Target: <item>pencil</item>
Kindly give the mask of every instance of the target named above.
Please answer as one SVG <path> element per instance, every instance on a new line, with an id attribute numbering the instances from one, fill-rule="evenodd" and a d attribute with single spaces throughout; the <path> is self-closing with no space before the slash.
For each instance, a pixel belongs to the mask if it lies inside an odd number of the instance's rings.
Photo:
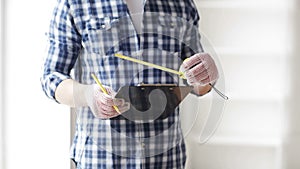
<path id="1" fill-rule="evenodd" d="M 99 79 L 95 76 L 96 75 L 92 73 L 91 75 L 98 85 L 102 91 L 103 93 L 108 94 L 108 93 L 101 83 Z M 119 114 L 120 112 L 117 106 L 114 105 L 113 107 Z"/>

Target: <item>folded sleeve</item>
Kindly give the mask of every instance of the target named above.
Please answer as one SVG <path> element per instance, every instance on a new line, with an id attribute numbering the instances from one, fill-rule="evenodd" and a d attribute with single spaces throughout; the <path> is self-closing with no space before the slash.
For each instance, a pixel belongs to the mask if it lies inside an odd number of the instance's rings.
<path id="1" fill-rule="evenodd" d="M 52 17 L 50 23 L 49 31 L 46 33 L 47 37 L 47 44 L 45 56 L 43 63 L 42 70 L 42 74 L 40 79 L 43 90 L 48 97 L 56 101 L 55 96 L 55 91 L 58 85 L 64 80 L 70 78 L 70 73 L 75 63 L 82 48 L 81 43 L 81 36 L 76 28 L 72 15 L 69 2 L 66 0 L 58 0 L 57 4 L 54 9 Z"/>

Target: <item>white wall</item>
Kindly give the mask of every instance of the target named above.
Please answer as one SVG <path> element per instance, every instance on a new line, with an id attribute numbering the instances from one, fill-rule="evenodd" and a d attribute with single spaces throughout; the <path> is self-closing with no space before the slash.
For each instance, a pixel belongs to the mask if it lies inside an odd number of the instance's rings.
<path id="1" fill-rule="evenodd" d="M 3 114 L 4 116 L 3 112 L 4 108 L 3 107 L 3 85 L 2 81 L 3 77 L 3 64 L 4 66 L 2 59 L 3 61 L 3 53 L 4 55 L 3 49 L 3 45 L 4 45 L 2 41 L 3 37 L 3 13 L 4 15 L 3 9 L 4 11 L 3 5 L 3 1 L 1 0 L 0 3 L 0 11 L 1 9 L 0 16 L 0 168 L 4 168 L 4 164 L 3 153 L 4 149 L 2 148 L 4 147 L 3 144 L 4 144 L 3 139 Z"/>
<path id="2" fill-rule="evenodd" d="M 55 0 L 30 0 L 26 1 L 20 0 L 6 0 L 5 5 L 5 21 L 4 28 L 6 32 L 4 41 L 5 47 L 4 61 L 5 69 L 5 77 L 2 82 L 5 87 L 5 94 L 3 98 L 5 105 L 4 128 L 5 154 L 5 167 L 2 169 L 10 169 L 23 168 L 38 169 L 69 168 L 70 162 L 68 158 L 70 137 L 69 135 L 70 127 L 69 108 L 55 103 L 46 98 L 41 88 L 39 79 L 41 70 L 42 59 L 44 56 L 46 41 L 45 33 L 48 27 L 50 18 Z"/>
<path id="3" fill-rule="evenodd" d="M 300 108 L 300 103 L 299 99 L 300 91 L 300 80 L 299 76 L 300 70 L 300 60 L 299 56 L 300 48 L 300 21 L 299 23 L 300 17 L 300 0 L 294 0 L 294 7 L 292 11 L 291 10 L 293 24 L 291 29 L 292 33 L 292 38 L 291 40 L 292 44 L 289 49 L 291 56 L 289 60 L 289 65 L 288 69 L 289 73 L 287 76 L 289 86 L 287 86 L 288 90 L 288 94 L 285 99 L 285 113 L 284 124 L 285 128 L 284 132 L 283 157 L 284 157 L 283 166 L 284 169 L 296 169 L 300 168 L 300 163 L 299 159 L 300 151 L 300 122 L 299 124 L 300 116 L 299 112 Z"/>
<path id="4" fill-rule="evenodd" d="M 286 163 L 290 166 L 300 160 L 295 159 L 300 154 L 295 145 L 297 136 L 298 120 L 299 108 L 295 100 L 296 93 L 289 90 L 294 90 L 295 85 L 291 85 L 297 78 L 299 70 L 294 67 L 299 67 L 299 56 L 292 58 L 289 48 L 294 45 L 291 41 L 293 22 L 294 22 L 292 13 L 293 9 L 292 1 L 286 0 L 196 0 L 196 3 L 199 8 L 202 19 L 200 25 L 202 31 L 214 46 L 222 64 L 226 83 L 227 94 L 230 98 L 226 105 L 221 123 L 217 131 L 211 140 L 206 144 L 200 144 L 192 137 L 188 138 L 189 158 L 189 168 L 226 169 L 267 169 L 293 169 L 295 168 L 286 167 L 281 163 Z M 287 139 L 286 147 L 291 146 L 287 149 L 285 154 L 282 153 L 284 147 L 283 142 L 283 136 L 285 132 L 291 133 Z M 193 128 L 195 130 L 199 132 L 199 128 Z M 295 72 L 292 76 L 288 73 Z M 290 103 L 290 99 L 295 102 Z M 290 142 L 294 142 L 292 147 Z M 289 101 L 285 100 L 289 97 Z"/>

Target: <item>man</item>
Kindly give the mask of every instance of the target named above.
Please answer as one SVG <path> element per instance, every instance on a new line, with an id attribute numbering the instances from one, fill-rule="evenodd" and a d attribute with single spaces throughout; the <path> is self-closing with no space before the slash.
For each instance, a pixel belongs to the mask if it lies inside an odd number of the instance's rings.
<path id="1" fill-rule="evenodd" d="M 141 84 L 179 84 L 179 78 L 166 72 L 120 59 L 114 56 L 119 53 L 156 64 L 163 65 L 183 72 L 188 84 L 194 87 L 194 93 L 200 96 L 210 91 L 212 85 L 218 78 L 218 73 L 216 65 L 210 55 L 203 52 L 198 31 L 199 16 L 193 0 L 151 0 L 138 2 L 131 0 L 97 0 L 93 1 L 75 0 L 58 0 L 53 15 L 48 35 L 49 39 L 48 54 L 45 61 L 41 82 L 46 95 L 59 103 L 68 105 L 76 108 L 77 116 L 76 132 L 71 149 L 71 157 L 77 165 L 77 169 L 132 168 L 184 168 L 186 159 L 185 145 L 180 126 L 178 109 L 161 111 L 158 118 L 151 119 L 146 114 L 137 119 L 129 114 L 134 110 L 142 113 L 146 111 L 136 108 L 140 105 L 145 108 L 144 99 L 139 100 L 137 96 L 145 96 L 139 92 L 130 93 L 138 105 L 133 105 L 130 101 L 117 97 L 117 93 L 123 86 L 137 86 Z M 96 83 L 90 74 L 96 74 L 104 87 L 104 91 Z M 172 97 L 160 93 L 158 99 L 169 102 Z M 74 70 L 74 76 L 71 75 L 71 70 Z"/>

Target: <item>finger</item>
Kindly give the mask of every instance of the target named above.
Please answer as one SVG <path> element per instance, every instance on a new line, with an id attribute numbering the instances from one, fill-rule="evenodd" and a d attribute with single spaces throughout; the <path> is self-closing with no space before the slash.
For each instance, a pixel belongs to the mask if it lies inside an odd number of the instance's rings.
<path id="1" fill-rule="evenodd" d="M 122 113 L 123 113 L 129 110 L 130 108 L 130 103 L 127 102 L 122 105 L 124 106 L 119 106 L 118 108 L 120 112 L 118 112 L 114 109 L 112 109 L 109 111 L 100 110 L 101 113 L 97 116 L 100 118 L 107 118 L 105 119 L 115 117 L 119 115 L 121 115 L 119 114 Z"/>
<path id="2" fill-rule="evenodd" d="M 118 106 L 119 111 L 122 113 L 123 113 L 129 110 L 130 108 L 130 103 L 129 102 L 125 102 L 122 106 Z"/>
<path id="3" fill-rule="evenodd" d="M 107 119 L 115 117 L 120 115 L 119 111 L 118 113 L 115 109 L 109 112 L 103 112 L 98 115 L 98 118 Z M 125 112 L 125 111 L 124 107 L 120 108 L 119 107 L 120 112 Z"/>
<path id="4" fill-rule="evenodd" d="M 194 66 L 200 63 L 202 62 L 200 61 L 202 61 L 200 57 L 197 56 L 199 55 L 195 55 L 185 60 L 182 64 L 184 69 L 187 70 L 188 70 Z"/>
<path id="5" fill-rule="evenodd" d="M 212 81 L 208 76 L 206 79 L 202 79 L 201 81 L 202 85 L 206 85 L 210 83 Z"/>
<path id="6" fill-rule="evenodd" d="M 207 79 L 209 81 L 210 80 L 208 76 L 204 77 L 198 77 L 202 79 L 195 79 L 195 83 L 203 85 L 207 84 Z"/>
<path id="7" fill-rule="evenodd" d="M 98 108 L 100 112 L 105 112 L 106 113 L 115 111 L 114 107 L 113 106 L 113 105 L 98 104 Z"/>
<path id="8" fill-rule="evenodd" d="M 205 70 L 206 71 L 199 72 L 192 77 L 196 80 L 194 81 L 199 81 L 200 82 L 205 79 L 210 77 L 207 71 Z"/>
<path id="9" fill-rule="evenodd" d="M 97 101 L 101 101 L 99 102 L 106 105 L 112 105 L 110 106 L 114 105 L 113 99 L 112 96 L 109 95 L 104 93 L 101 93 L 96 96 Z"/>
<path id="10" fill-rule="evenodd" d="M 113 104 L 116 106 L 120 106 L 124 105 L 125 101 L 124 99 L 118 98 L 114 98 L 113 100 Z"/>
<path id="11" fill-rule="evenodd" d="M 203 63 L 201 63 L 197 65 L 190 69 L 191 70 L 186 71 L 186 76 L 187 78 L 191 78 L 196 76 L 204 72 L 207 72 L 206 68 Z"/>
<path id="12" fill-rule="evenodd" d="M 208 71 L 204 71 L 202 72 L 192 76 L 189 76 L 187 79 L 189 84 L 192 85 L 199 84 L 203 85 L 203 83 L 206 83 L 206 79 L 209 79 L 210 81 L 210 78 L 207 72 Z"/>
<path id="13" fill-rule="evenodd" d="M 106 90 L 108 94 L 109 95 L 114 97 L 116 94 L 116 93 L 113 89 L 109 87 L 105 87 Z"/>

